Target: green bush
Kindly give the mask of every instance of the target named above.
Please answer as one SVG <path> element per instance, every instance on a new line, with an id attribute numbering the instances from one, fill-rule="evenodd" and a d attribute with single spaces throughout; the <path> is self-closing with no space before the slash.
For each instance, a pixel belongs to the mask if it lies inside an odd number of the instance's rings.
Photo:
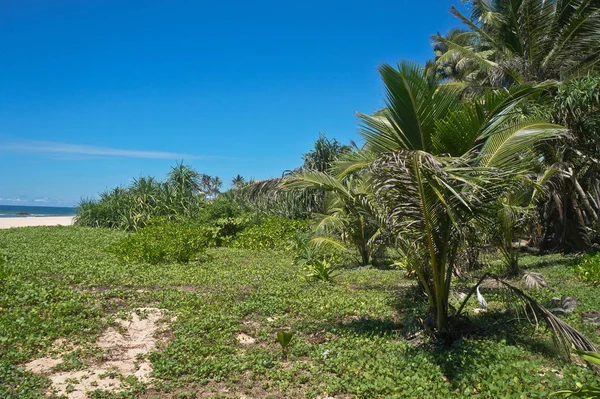
<path id="1" fill-rule="evenodd" d="M 242 212 L 238 203 L 231 192 L 227 192 L 222 194 L 210 201 L 208 201 L 198 216 L 198 218 L 204 222 L 209 223 L 213 222 L 217 220 L 235 218 L 241 216 Z"/>
<path id="2" fill-rule="evenodd" d="M 300 234 L 308 230 L 308 221 L 302 220 L 292 220 L 275 217 L 268 217 L 259 224 L 248 228 L 238 234 L 232 245 L 232 247 L 256 250 L 290 250 L 295 248 L 296 237 Z"/>
<path id="3" fill-rule="evenodd" d="M 212 229 L 214 229 L 215 234 L 216 246 L 226 246 L 234 240 L 236 236 L 246 228 L 250 223 L 248 218 L 241 217 L 231 218 L 232 217 L 215 220 L 212 224 Z"/>
<path id="4" fill-rule="evenodd" d="M 175 262 L 184 263 L 197 258 L 204 253 L 207 247 L 214 246 L 215 242 L 215 233 L 213 229 L 208 228 L 194 224 L 182 224 L 171 222 L 159 222 L 139 230 L 125 238 L 120 240 L 108 247 L 108 251 L 114 254 L 121 260 L 125 262 L 145 262 L 153 264 L 164 262 Z"/>
<path id="5" fill-rule="evenodd" d="M 221 184 L 219 179 L 202 174 L 190 167 L 182 164 L 178 164 L 169 171 L 167 180 L 160 181 L 152 177 L 142 177 L 135 179 L 128 187 L 119 187 L 100 193 L 99 200 L 89 199 L 81 200 L 76 211 L 76 225 L 91 227 L 106 227 L 133 231 L 146 226 L 158 217 L 171 220 L 187 220 L 201 216 L 208 201 L 217 202 L 214 198 L 218 193 L 218 188 Z M 229 214 L 234 211 L 228 209 L 222 210 L 223 207 L 233 207 L 234 205 L 226 203 L 213 212 Z"/>
<path id="6" fill-rule="evenodd" d="M 581 260 L 575 267 L 576 272 L 580 278 L 584 281 L 590 282 L 594 284 L 600 284 L 600 253 L 596 253 L 583 256 Z"/>

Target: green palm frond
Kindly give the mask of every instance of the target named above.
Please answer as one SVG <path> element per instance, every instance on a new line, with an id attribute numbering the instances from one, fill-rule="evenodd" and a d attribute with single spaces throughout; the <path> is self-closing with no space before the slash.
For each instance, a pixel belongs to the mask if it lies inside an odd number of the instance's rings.
<path id="1" fill-rule="evenodd" d="M 427 74 L 425 69 L 416 64 L 405 62 L 398 64 L 398 70 L 386 64 L 378 68 L 386 89 L 386 109 L 377 116 L 358 114 L 361 121 L 361 134 L 368 143 L 368 148 L 378 153 L 402 149 L 431 151 L 431 135 L 435 129 L 435 121 L 441 119 L 453 110 L 460 106 L 460 91 L 455 87 L 440 85 L 437 79 Z"/>
<path id="2" fill-rule="evenodd" d="M 536 157 L 536 154 L 531 152 L 534 147 L 545 140 L 555 139 L 566 133 L 567 130 L 562 126 L 548 123 L 535 118 L 522 121 L 517 121 L 490 135 L 480 150 L 479 159 L 479 164 L 484 167 L 513 168 L 516 163 L 522 162 L 523 156 L 529 154 Z"/>
<path id="3" fill-rule="evenodd" d="M 335 248 L 345 252 L 349 251 L 342 241 L 333 237 L 329 236 L 316 236 L 311 239 L 310 243 L 311 242 L 316 248 L 323 247 Z"/>
<path id="4" fill-rule="evenodd" d="M 438 35 L 433 38 L 436 63 L 440 76 L 468 83 L 478 81 L 486 86 L 505 87 L 528 81 L 542 81 L 546 79 L 562 79 L 577 72 L 582 73 L 597 70 L 600 59 L 600 4 L 594 0 L 564 0 L 560 1 L 526 0 L 496 1 L 468 0 L 472 7 L 470 17 L 464 15 L 453 7 L 450 11 L 467 29 L 453 31 L 447 36 Z M 446 73 L 454 67 L 461 73 Z M 459 59 L 463 66 L 461 70 L 455 66 Z"/>
<path id="5" fill-rule="evenodd" d="M 333 163 L 330 173 L 339 178 L 354 174 L 369 167 L 369 165 L 376 159 L 376 153 L 368 149 L 364 148 L 358 151 L 352 151 L 345 154 Z"/>

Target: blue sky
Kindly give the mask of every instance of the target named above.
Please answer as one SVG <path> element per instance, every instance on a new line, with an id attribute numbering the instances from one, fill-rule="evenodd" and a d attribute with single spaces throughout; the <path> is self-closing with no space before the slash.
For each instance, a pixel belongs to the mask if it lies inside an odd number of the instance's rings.
<path id="1" fill-rule="evenodd" d="M 151 175 L 163 178 L 176 161 L 183 159 L 201 172 L 219 176 L 227 183 L 237 174 L 258 179 L 274 177 L 301 164 L 301 155 L 309 150 L 321 132 L 344 143 L 358 141 L 356 111 L 369 113 L 382 106 L 382 89 L 376 69 L 383 62 L 394 63 L 404 58 L 422 62 L 431 57 L 430 35 L 457 25 L 448 8 L 459 1 L 382 1 L 226 1 L 128 0 L 4 0 L 0 5 L 0 168 L 0 204 L 41 205 L 75 205 L 81 197 L 94 197 L 104 189 L 127 184 L 135 177 Z"/>

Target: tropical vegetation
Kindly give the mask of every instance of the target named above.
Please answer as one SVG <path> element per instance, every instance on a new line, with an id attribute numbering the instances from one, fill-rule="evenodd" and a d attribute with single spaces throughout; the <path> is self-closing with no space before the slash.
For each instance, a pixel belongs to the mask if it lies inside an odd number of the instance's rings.
<path id="1" fill-rule="evenodd" d="M 0 303 L 7 326 L 1 348 L 0 377 L 9 382 L 0 389 L 7 397 L 35 397 L 48 382 L 15 366 L 49 350 L 35 328 L 52 338 L 66 337 L 83 342 L 83 361 L 93 361 L 93 342 L 107 322 L 101 311 L 117 299 L 132 308 L 152 302 L 178 316 L 167 344 L 151 355 L 156 383 L 152 386 L 128 381 L 131 395 L 187 397 L 209 385 L 219 396 L 229 389 L 249 395 L 383 397 L 546 397 L 552 392 L 573 396 L 594 391 L 594 371 L 569 364 L 567 359 L 594 358 L 599 339 L 594 325 L 582 321 L 583 312 L 600 312 L 600 304 L 593 290 L 600 282 L 600 257 L 595 252 L 600 236 L 600 4 L 590 0 L 469 0 L 467 13 L 451 8 L 461 27 L 432 36 L 433 58 L 423 66 L 407 60 L 378 68 L 384 90 L 384 107 L 372 113 L 358 113 L 361 142 L 345 145 L 320 133 L 299 167 L 292 166 L 275 178 L 260 181 L 238 174 L 224 193 L 221 179 L 204 174 L 181 162 L 172 167 L 164 182 L 148 176 L 101 194 L 98 200 L 81 200 L 75 227 L 2 232 L 7 254 L 0 275 L 7 299 Z M 78 252 L 57 260 L 33 249 L 52 245 Z M 574 295 L 580 307 L 565 309 L 563 302 Z M 110 287 L 108 296 L 96 296 L 99 287 Z M 79 236 L 95 245 L 80 248 Z M 53 327 L 52 317 L 68 327 Z M 78 328 L 91 332 L 85 340 Z"/>

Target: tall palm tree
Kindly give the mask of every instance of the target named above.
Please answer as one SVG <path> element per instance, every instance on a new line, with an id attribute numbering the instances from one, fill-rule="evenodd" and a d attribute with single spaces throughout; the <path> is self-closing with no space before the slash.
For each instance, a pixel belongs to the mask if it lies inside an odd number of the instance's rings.
<path id="1" fill-rule="evenodd" d="M 471 7 L 470 17 L 465 16 L 455 7 L 451 7 L 451 13 L 465 25 L 466 30 L 459 33 L 453 31 L 448 36 L 436 35 L 432 37 L 437 50 L 436 58 L 439 69 L 443 71 L 454 64 L 456 59 L 460 59 L 465 68 L 460 75 L 450 76 L 454 78 L 459 77 L 462 82 L 469 84 L 499 86 L 506 86 L 516 83 L 539 82 L 551 79 L 561 81 L 591 70 L 597 70 L 600 59 L 600 3 L 595 0 L 468 0 Z"/>
<path id="2" fill-rule="evenodd" d="M 231 184 L 233 187 L 234 188 L 239 188 L 243 186 L 246 182 L 244 177 L 239 174 L 232 179 Z"/>
<path id="3" fill-rule="evenodd" d="M 467 226 L 473 218 L 485 217 L 488 204 L 503 193 L 515 177 L 527 170 L 529 161 L 537 159 L 536 146 L 542 141 L 556 137 L 564 132 L 564 128 L 533 117 L 522 117 L 518 111 L 520 104 L 534 96 L 540 95 L 549 85 L 524 85 L 507 89 L 486 92 L 483 98 L 464 103 L 460 88 L 442 84 L 438 78 L 417 65 L 405 62 L 394 68 L 386 64 L 379 68 L 386 92 L 386 107 L 376 115 L 358 114 L 362 124 L 361 133 L 366 142 L 365 147 L 374 159 L 370 167 L 375 195 L 382 210 L 379 218 L 389 232 L 396 238 L 399 248 L 415 270 L 429 298 L 431 310 L 435 316 L 437 329 L 440 334 L 448 332 L 448 299 L 453 266 Z"/>
<path id="4" fill-rule="evenodd" d="M 589 121 L 597 118 L 585 117 L 590 105 L 599 101 L 587 95 L 594 92 L 586 80 L 579 78 L 587 73 L 598 74 L 600 62 L 600 3 L 595 0 L 469 0 L 471 14 L 467 16 L 453 7 L 450 11 L 464 24 L 464 30 L 454 30 L 445 36 L 439 34 L 433 37 L 435 56 L 435 68 L 438 74 L 453 84 L 463 86 L 468 93 L 480 92 L 483 87 L 505 87 L 524 82 L 540 82 L 551 79 L 562 83 L 553 106 L 544 106 L 548 120 L 560 123 L 572 129 L 573 135 L 568 139 L 548 149 L 545 159 L 547 165 L 560 170 L 548 183 L 545 197 L 540 197 L 538 204 L 543 248 L 553 250 L 583 250 L 590 245 L 590 231 L 596 231 L 600 207 L 600 201 L 592 202 L 599 186 L 597 162 L 590 158 L 587 149 L 596 147 L 598 140 L 590 146 L 589 140 L 581 140 L 582 134 L 577 133 L 578 128 L 585 126 L 588 132 L 582 136 L 593 136 L 594 129 L 587 123 L 580 126 L 580 121 Z M 575 93 L 561 103 L 561 92 Z M 576 105 L 577 111 L 572 113 L 571 105 Z"/>

